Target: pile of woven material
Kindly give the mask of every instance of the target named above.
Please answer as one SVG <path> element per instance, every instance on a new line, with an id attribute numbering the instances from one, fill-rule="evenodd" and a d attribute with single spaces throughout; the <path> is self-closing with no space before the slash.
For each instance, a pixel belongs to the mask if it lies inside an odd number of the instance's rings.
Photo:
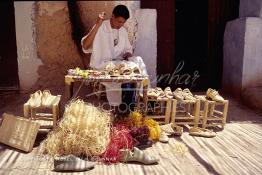
<path id="1" fill-rule="evenodd" d="M 64 115 L 58 126 L 54 131 L 50 132 L 44 144 L 45 146 L 45 151 L 52 156 L 57 155 L 64 155 L 73 154 L 79 156 L 85 155 L 86 156 L 98 156 L 105 152 L 110 141 L 110 120 L 111 118 L 110 113 L 105 112 L 98 108 L 90 104 L 87 104 L 83 101 L 78 99 L 70 102 L 66 107 Z"/>

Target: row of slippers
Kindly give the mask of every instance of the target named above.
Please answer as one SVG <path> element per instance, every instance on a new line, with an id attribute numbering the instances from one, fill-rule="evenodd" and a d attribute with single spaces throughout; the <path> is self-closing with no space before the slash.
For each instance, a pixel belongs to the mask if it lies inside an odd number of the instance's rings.
<path id="1" fill-rule="evenodd" d="M 39 90 L 34 93 L 30 95 L 30 98 L 28 102 L 30 106 L 34 108 L 41 107 L 48 107 L 52 106 L 53 102 L 54 103 L 57 96 L 52 95 L 50 91 L 48 90 L 43 90 L 43 92 L 40 90 Z"/>
<path id="2" fill-rule="evenodd" d="M 160 87 L 155 87 L 157 88 L 152 88 L 148 89 L 147 96 L 148 94 L 148 98 L 152 99 L 165 98 L 174 98 L 178 100 L 186 100 L 190 101 L 195 102 L 197 96 L 194 96 L 188 88 L 185 88 L 183 91 L 181 88 L 177 88 L 174 92 L 172 92 L 170 87 L 166 87 L 163 91 Z M 205 98 L 220 102 L 224 102 L 224 98 L 218 94 L 220 93 L 214 89 L 208 88 L 207 93 L 206 91 L 206 96 Z"/>
<path id="3" fill-rule="evenodd" d="M 188 88 L 187 88 L 183 90 L 181 88 L 177 88 L 173 93 L 170 87 L 166 87 L 163 91 L 161 87 L 155 87 L 157 88 L 152 88 L 148 89 L 147 96 L 148 94 L 148 98 L 152 99 L 163 98 L 176 98 L 178 100 L 188 100 L 193 101 L 197 100 L 195 98 Z"/>
<path id="4" fill-rule="evenodd" d="M 70 154 L 69 155 L 63 156 L 55 156 L 54 159 L 54 171 L 61 172 L 68 172 L 66 171 L 77 172 L 86 171 L 94 168 L 97 163 L 93 161 L 84 160 L 74 155 Z M 124 163 L 131 162 L 135 162 L 147 165 L 156 164 L 159 162 L 159 158 L 156 157 L 152 155 L 150 155 L 141 150 L 136 147 L 132 148 L 134 149 L 120 149 L 119 153 L 120 159 L 120 161 Z"/>
<path id="5" fill-rule="evenodd" d="M 136 75 L 141 73 L 140 69 L 137 66 L 133 67 L 128 66 L 126 63 L 122 63 L 117 66 L 115 64 L 111 63 L 110 63 L 105 66 L 105 70 L 108 71 L 109 74 L 114 76 L 123 75 Z"/>

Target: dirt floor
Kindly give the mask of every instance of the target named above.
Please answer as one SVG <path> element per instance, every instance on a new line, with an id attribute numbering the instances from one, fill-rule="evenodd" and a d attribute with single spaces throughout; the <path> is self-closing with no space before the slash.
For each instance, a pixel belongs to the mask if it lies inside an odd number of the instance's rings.
<path id="1" fill-rule="evenodd" d="M 229 100 L 229 108 L 227 122 L 224 130 L 218 131 L 216 137 L 212 138 L 203 138 L 190 136 L 184 127 L 185 131 L 181 137 L 171 137 L 169 143 L 165 144 L 157 142 L 151 147 L 145 150 L 149 154 L 157 155 L 160 159 L 159 165 L 145 166 L 138 164 L 123 164 L 109 165 L 99 164 L 92 170 L 80 174 L 134 174 L 138 175 L 147 174 L 220 174 L 262 174 L 262 159 L 260 155 L 262 152 L 262 112 L 248 108 L 239 101 L 225 94 L 222 95 Z M 41 143 L 46 136 L 46 133 L 39 133 L 37 137 L 36 143 L 32 152 L 27 154 L 7 146 L 0 144 L 0 174 L 57 174 L 53 170 L 53 162 L 50 157 L 42 154 L 43 149 Z M 0 116 L 4 112 L 19 115 L 23 115 L 23 105 L 27 100 L 30 94 L 16 94 L 10 93 L 0 96 Z M 99 102 L 95 96 L 91 97 L 85 96 L 92 90 L 88 87 L 84 86 L 79 92 L 80 97 L 86 101 L 97 103 Z M 189 150 L 184 154 L 176 153 L 177 143 L 184 143 Z M 52 90 L 51 92 L 55 94 L 63 94 L 58 91 Z M 63 107 L 66 103 L 62 98 L 61 106 Z"/>

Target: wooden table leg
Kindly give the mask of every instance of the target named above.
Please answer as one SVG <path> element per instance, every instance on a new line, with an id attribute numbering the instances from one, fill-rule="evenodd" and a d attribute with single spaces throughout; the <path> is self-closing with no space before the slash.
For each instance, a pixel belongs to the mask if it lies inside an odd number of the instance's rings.
<path id="1" fill-rule="evenodd" d="M 73 92 L 73 87 L 74 83 L 73 85 L 73 79 L 69 77 L 65 77 L 65 97 L 66 101 L 70 100 L 71 96 L 72 98 Z"/>
<path id="2" fill-rule="evenodd" d="M 176 99 L 172 99 L 172 105 L 171 116 L 171 120 L 170 118 L 171 122 L 171 123 L 175 124 L 175 120 L 177 107 L 177 100 Z"/>
<path id="3" fill-rule="evenodd" d="M 223 115 L 222 123 L 222 127 L 223 129 L 226 123 L 227 116 L 228 110 L 228 105 L 229 101 L 227 99 L 224 104 Z"/>
<path id="4" fill-rule="evenodd" d="M 204 104 L 203 119 L 202 124 L 202 128 L 206 129 L 204 128 L 206 128 L 208 113 L 209 107 L 209 102 L 206 100 Z"/>
<path id="5" fill-rule="evenodd" d="M 193 114 L 195 118 L 194 123 L 194 127 L 198 127 L 199 121 L 200 106 L 200 101 L 201 100 L 197 99 L 194 105 L 194 114 Z"/>
<path id="6" fill-rule="evenodd" d="M 143 81 L 143 101 L 144 105 L 142 113 L 145 115 L 147 115 L 148 105 L 147 103 L 148 101 L 147 93 L 148 89 L 148 79 L 147 79 Z"/>

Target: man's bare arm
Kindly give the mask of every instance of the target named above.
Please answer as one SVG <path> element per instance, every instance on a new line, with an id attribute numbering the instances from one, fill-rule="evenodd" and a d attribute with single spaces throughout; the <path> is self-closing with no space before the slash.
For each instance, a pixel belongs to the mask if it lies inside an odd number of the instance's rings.
<path id="1" fill-rule="evenodd" d="M 105 14 L 103 11 L 100 15 L 99 13 L 99 16 L 95 25 L 88 34 L 86 38 L 84 39 L 83 44 L 83 48 L 87 50 L 92 44 L 98 30 L 102 23 L 104 19 Z"/>

